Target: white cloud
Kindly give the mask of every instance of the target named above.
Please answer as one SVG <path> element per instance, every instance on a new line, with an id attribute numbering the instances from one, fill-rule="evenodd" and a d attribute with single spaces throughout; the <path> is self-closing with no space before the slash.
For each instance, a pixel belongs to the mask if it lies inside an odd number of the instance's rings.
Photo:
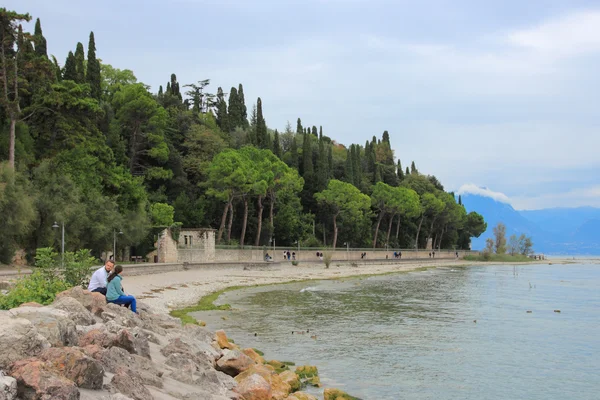
<path id="1" fill-rule="evenodd" d="M 466 194 L 472 194 L 481 196 L 491 198 L 497 201 L 509 204 L 511 203 L 510 199 L 504 194 L 499 192 L 495 192 L 489 189 L 484 187 L 480 187 L 474 184 L 466 184 L 461 186 L 458 192 L 459 195 Z"/>
<path id="2" fill-rule="evenodd" d="M 592 10 L 572 13 L 557 19 L 545 22 L 533 28 L 517 31 L 508 35 L 508 39 L 509 43 L 516 46 L 533 50 L 537 52 L 545 53 L 556 56 L 565 56 L 600 51 L 600 11 Z"/>

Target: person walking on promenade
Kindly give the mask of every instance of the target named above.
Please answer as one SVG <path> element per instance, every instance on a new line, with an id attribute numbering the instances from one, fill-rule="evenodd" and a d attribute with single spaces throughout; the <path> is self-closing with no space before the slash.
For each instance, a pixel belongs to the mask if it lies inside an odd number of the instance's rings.
<path id="1" fill-rule="evenodd" d="M 114 261 L 108 259 L 105 263 L 105 265 L 94 272 L 91 278 L 87 289 L 91 292 L 96 292 L 100 293 L 105 296 L 107 292 L 107 279 L 110 273 L 114 267 Z"/>
<path id="2" fill-rule="evenodd" d="M 107 302 L 125 306 L 130 307 L 132 312 L 137 313 L 136 300 L 134 296 L 126 295 L 123 291 L 121 282 L 123 278 L 119 275 L 123 270 L 122 265 L 117 265 L 107 279 L 108 283 L 106 296 Z"/>

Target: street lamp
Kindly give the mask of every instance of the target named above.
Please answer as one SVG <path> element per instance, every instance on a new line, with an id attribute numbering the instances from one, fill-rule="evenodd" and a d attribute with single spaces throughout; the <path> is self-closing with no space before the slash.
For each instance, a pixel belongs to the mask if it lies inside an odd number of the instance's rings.
<path id="1" fill-rule="evenodd" d="M 346 246 L 347 252 L 347 260 L 349 260 L 349 242 L 345 242 L 344 245 Z"/>
<path id="2" fill-rule="evenodd" d="M 117 262 L 116 261 L 116 236 L 117 234 L 116 229 L 113 229 L 113 261 Z M 120 229 L 118 233 L 119 235 L 123 235 L 123 233 L 121 229 Z"/>
<path id="3" fill-rule="evenodd" d="M 273 236 L 271 239 L 270 237 L 269 243 L 272 243 L 273 247 L 273 258 L 275 255 L 275 239 Z"/>
<path id="4" fill-rule="evenodd" d="M 65 237 L 64 222 L 62 222 L 62 230 L 61 249 L 61 268 L 64 268 L 64 253 Z M 52 226 L 53 229 L 55 229 L 59 228 L 59 226 L 56 220 Z"/>

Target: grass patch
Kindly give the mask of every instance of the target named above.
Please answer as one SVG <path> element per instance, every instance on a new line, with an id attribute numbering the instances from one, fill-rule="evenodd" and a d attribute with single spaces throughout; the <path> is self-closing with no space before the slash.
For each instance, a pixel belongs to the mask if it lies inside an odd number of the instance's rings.
<path id="1" fill-rule="evenodd" d="M 536 260 L 523 255 L 498 254 L 493 254 L 487 253 L 488 254 L 472 255 L 466 255 L 463 260 L 472 261 L 495 262 L 532 262 Z"/>
<path id="2" fill-rule="evenodd" d="M 224 293 L 231 290 L 237 290 L 246 286 L 233 286 L 207 295 L 201 298 L 196 305 L 176 310 L 172 310 L 169 314 L 174 317 L 181 319 L 183 325 L 191 323 L 200 325 L 197 320 L 189 315 L 188 314 L 192 312 L 218 310 L 231 310 L 231 306 L 227 304 L 220 305 L 218 306 L 213 303 L 218 299 L 218 297 Z"/>
<path id="3" fill-rule="evenodd" d="M 264 356 L 264 352 L 263 352 L 258 349 L 254 348 L 253 350 L 259 355 L 262 357 Z"/>

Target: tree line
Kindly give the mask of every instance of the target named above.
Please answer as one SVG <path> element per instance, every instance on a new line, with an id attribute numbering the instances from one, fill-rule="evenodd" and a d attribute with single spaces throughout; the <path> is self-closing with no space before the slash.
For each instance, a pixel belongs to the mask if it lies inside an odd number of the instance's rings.
<path id="1" fill-rule="evenodd" d="M 405 169 L 391 147 L 388 130 L 359 144 L 342 145 L 325 134 L 322 126 L 307 124 L 297 117 L 295 130 L 289 122 L 281 132 L 267 126 L 262 98 L 257 98 L 248 111 L 243 84 L 211 93 L 209 78 L 182 85 L 173 73 L 155 94 L 130 71 L 103 63 L 97 55 L 94 34 L 89 35 L 86 49 L 80 41 L 61 63 L 49 54 L 39 18 L 32 35 L 21 28 L 32 16 L 0 8 L 0 161 L 0 213 L 7 218 L 0 219 L 0 261 L 8 262 L 16 249 L 24 248 L 31 259 L 36 249 L 57 244 L 59 238 L 52 226 L 55 221 L 66 224 L 66 249 L 90 248 L 96 256 L 112 246 L 115 232 L 123 231 L 118 237 L 119 257 L 131 251 L 142 256 L 152 249 L 158 227 L 214 227 L 220 244 L 265 245 L 274 237 L 279 245 L 332 246 L 347 243 L 353 247 L 423 248 L 430 239 L 435 248 L 469 248 L 470 238 L 482 234 L 487 226 L 480 214 L 467 212 L 453 194 L 447 192 L 435 176 L 421 174 L 413 161 Z"/>

